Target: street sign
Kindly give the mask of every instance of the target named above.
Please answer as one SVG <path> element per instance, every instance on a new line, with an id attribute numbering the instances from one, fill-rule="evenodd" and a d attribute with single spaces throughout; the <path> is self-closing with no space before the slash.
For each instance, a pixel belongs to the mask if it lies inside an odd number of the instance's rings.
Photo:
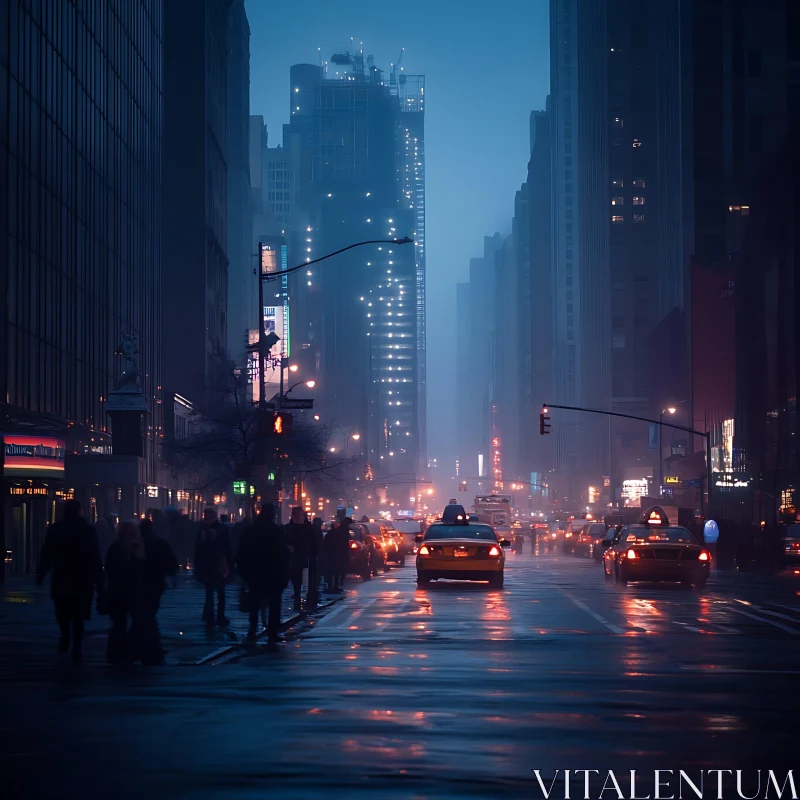
<path id="1" fill-rule="evenodd" d="M 287 399 L 285 398 L 280 401 L 281 408 L 284 410 L 308 410 L 313 409 L 313 399 Z"/>

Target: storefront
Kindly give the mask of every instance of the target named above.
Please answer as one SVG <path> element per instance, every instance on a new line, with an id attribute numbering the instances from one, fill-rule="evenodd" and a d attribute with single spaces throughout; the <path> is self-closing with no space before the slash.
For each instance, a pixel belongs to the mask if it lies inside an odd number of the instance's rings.
<path id="1" fill-rule="evenodd" d="M 65 445 L 62 440 L 46 436 L 6 434 L 4 438 L 5 448 L 5 459 L 2 489 L 5 495 L 6 535 L 6 567 L 11 574 L 32 574 L 36 572 L 47 525 L 52 523 L 56 517 L 58 504 L 68 497 L 63 485 Z"/>

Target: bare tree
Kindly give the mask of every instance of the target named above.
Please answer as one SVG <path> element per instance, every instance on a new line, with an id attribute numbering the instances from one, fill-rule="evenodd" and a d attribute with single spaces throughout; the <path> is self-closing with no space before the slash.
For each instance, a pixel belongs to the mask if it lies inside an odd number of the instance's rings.
<path id="1" fill-rule="evenodd" d="M 171 452 L 179 468 L 193 471 L 199 475 L 201 488 L 221 490 L 237 479 L 242 479 L 255 486 L 257 495 L 268 496 L 271 483 L 267 477 L 274 474 L 284 486 L 289 485 L 295 475 L 314 475 L 313 483 L 341 480 L 341 473 L 349 466 L 350 460 L 329 461 L 327 447 L 329 431 L 318 424 L 308 424 L 302 415 L 295 415 L 293 425 L 280 435 L 273 432 L 273 412 L 260 410 L 252 401 L 245 373 L 226 360 L 220 364 L 218 384 L 211 389 L 206 402 L 194 409 L 192 431 L 188 437 L 165 445 Z"/>

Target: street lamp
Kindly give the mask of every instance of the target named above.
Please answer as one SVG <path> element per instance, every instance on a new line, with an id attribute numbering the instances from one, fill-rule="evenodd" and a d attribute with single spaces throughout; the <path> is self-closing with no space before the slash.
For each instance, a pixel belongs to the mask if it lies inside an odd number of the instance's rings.
<path id="1" fill-rule="evenodd" d="M 659 469 L 658 473 L 659 477 L 658 484 L 660 498 L 662 495 L 663 469 L 663 447 L 662 443 L 663 417 L 666 412 L 673 416 L 678 409 L 674 406 L 669 406 L 661 411 L 659 422 L 659 449 L 658 453 Z"/>
<path id="2" fill-rule="evenodd" d="M 297 382 L 290 387 L 283 395 L 283 397 L 287 397 L 293 389 L 302 384 L 303 385 L 310 389 L 314 388 L 316 384 L 315 380 L 311 379 L 311 380 Z"/>
<path id="3" fill-rule="evenodd" d="M 357 441 L 360 439 L 360 434 L 356 433 L 354 433 L 351 438 Z"/>

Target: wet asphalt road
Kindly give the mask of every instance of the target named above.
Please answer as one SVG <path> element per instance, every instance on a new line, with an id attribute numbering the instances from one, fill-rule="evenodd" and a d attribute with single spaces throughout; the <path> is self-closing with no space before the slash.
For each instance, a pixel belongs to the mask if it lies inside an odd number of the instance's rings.
<path id="1" fill-rule="evenodd" d="M 508 553 L 505 591 L 489 591 L 485 586 L 441 583 L 417 591 L 413 564 L 365 583 L 349 583 L 349 597 L 273 654 L 252 656 L 217 666 L 178 666 L 115 672 L 98 665 L 72 666 L 15 652 L 16 670 L 3 669 L 0 772 L 2 797 L 75 797 L 308 798 L 312 797 L 395 798 L 540 797 L 531 769 L 627 769 L 797 768 L 800 664 L 800 584 L 795 576 L 746 576 L 715 573 L 702 594 L 670 586 L 606 584 L 598 564 L 558 554 L 521 555 Z"/>

